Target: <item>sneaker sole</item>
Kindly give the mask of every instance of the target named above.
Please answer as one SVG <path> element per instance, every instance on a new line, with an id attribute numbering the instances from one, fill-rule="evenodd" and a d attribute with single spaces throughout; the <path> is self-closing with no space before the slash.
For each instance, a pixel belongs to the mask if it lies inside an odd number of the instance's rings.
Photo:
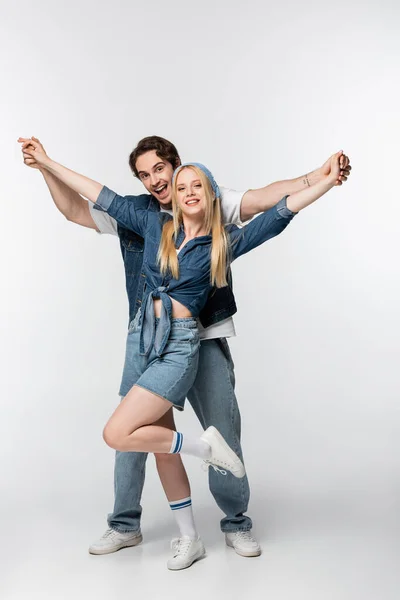
<path id="1" fill-rule="evenodd" d="M 257 557 L 261 555 L 261 549 L 252 551 L 241 551 L 236 548 L 232 542 L 226 541 L 226 545 L 231 548 L 239 555 L 243 557 Z"/>
<path id="2" fill-rule="evenodd" d="M 232 463 L 239 466 L 241 468 L 236 472 L 229 471 L 237 478 L 243 478 L 246 474 L 245 468 L 241 460 L 237 456 L 227 443 L 223 437 L 215 427 L 210 426 L 206 432 L 200 437 L 209 444 L 209 438 L 216 440 L 224 449 L 227 453 L 230 458 Z"/>
<path id="3" fill-rule="evenodd" d="M 194 562 L 200 560 L 206 556 L 206 552 L 204 548 L 200 553 L 193 558 L 190 563 L 186 564 L 183 566 L 169 566 L 167 563 L 167 568 L 174 571 L 177 570 L 183 570 L 192 566 Z"/>
<path id="4" fill-rule="evenodd" d="M 124 548 L 131 547 L 138 545 L 143 541 L 143 536 L 141 535 L 136 537 L 132 540 L 127 541 L 123 543 L 108 549 L 93 549 L 91 546 L 89 549 L 89 553 L 93 555 L 103 555 L 116 552 Z"/>

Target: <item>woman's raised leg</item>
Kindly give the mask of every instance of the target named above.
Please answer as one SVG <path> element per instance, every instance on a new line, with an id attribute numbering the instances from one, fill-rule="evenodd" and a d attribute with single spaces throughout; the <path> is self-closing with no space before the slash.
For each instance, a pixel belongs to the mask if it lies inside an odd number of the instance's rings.
<path id="1" fill-rule="evenodd" d="M 153 424 L 163 417 L 173 406 L 170 402 L 138 386 L 133 386 L 118 406 L 104 428 L 103 437 L 108 445 L 119 451 L 135 451 L 169 453 L 174 435 L 172 430 Z"/>
<path id="2" fill-rule="evenodd" d="M 172 403 L 135 384 L 116 409 L 106 425 L 103 434 L 104 439 L 108 445 L 117 450 L 124 452 L 136 451 L 141 452 L 164 453 L 176 454 L 181 453 L 193 455 L 206 461 L 224 474 L 228 470 L 237 477 L 241 478 L 246 474 L 243 464 L 216 429 L 211 426 L 198 438 L 192 438 L 155 424 L 160 419 L 172 408 Z"/>

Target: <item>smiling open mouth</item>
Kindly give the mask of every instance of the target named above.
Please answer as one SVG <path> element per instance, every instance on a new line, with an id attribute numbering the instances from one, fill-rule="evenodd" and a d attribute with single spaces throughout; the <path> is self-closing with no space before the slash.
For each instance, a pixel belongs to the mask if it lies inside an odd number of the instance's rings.
<path id="1" fill-rule="evenodd" d="M 192 199 L 185 202 L 185 204 L 189 206 L 197 204 L 200 201 L 197 199 Z"/>
<path id="2" fill-rule="evenodd" d="M 157 194 L 161 194 L 166 190 L 167 186 L 167 184 L 163 184 L 165 185 L 160 186 L 154 190 Z"/>

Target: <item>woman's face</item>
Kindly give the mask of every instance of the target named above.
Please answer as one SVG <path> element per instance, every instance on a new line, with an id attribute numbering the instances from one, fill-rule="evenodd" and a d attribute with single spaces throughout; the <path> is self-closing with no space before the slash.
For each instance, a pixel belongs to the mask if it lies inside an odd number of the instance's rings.
<path id="1" fill-rule="evenodd" d="M 177 174 L 176 189 L 176 195 L 177 203 L 185 216 L 204 216 L 206 209 L 206 194 L 202 183 L 196 172 L 190 168 L 184 168 Z"/>

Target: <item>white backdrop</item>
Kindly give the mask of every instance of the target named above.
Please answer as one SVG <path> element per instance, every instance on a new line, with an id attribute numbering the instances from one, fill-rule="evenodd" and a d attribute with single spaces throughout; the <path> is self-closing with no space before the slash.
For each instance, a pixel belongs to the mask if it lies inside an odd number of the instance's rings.
<path id="1" fill-rule="evenodd" d="M 17 136 L 39 136 L 51 157 L 123 193 L 140 193 L 143 187 L 132 177 L 126 159 L 139 138 L 157 133 L 174 141 L 184 160 L 200 160 L 211 168 L 220 184 L 239 189 L 262 186 L 274 180 L 295 177 L 318 166 L 341 147 L 351 156 L 353 171 L 350 181 L 302 213 L 283 235 L 234 264 L 234 282 L 239 311 L 236 318 L 237 338 L 231 341 L 243 422 L 243 446 L 254 497 L 250 512 L 263 539 L 333 523 L 396 529 L 399 497 L 399 242 L 398 161 L 399 117 L 399 5 L 392 0 L 324 3 L 319 2 L 211 1 L 98 2 L 87 0 L 65 3 L 17 1 L 1 5 L 1 255 L 2 270 L 1 319 L 1 510 L 9 536 L 3 559 L 11 568 L 20 536 L 33 548 L 29 532 L 63 527 L 81 535 L 81 551 L 105 529 L 105 515 L 112 507 L 112 452 L 101 439 L 102 427 L 115 405 L 123 361 L 127 314 L 123 270 L 118 240 L 68 223 L 56 210 L 39 173 L 22 166 Z M 164 528 L 160 535 L 169 537 L 174 528 L 151 459 L 144 498 L 144 531 L 158 538 L 153 524 Z M 187 460 L 200 522 L 218 531 L 219 516 L 197 462 Z M 183 430 L 200 431 L 189 409 L 177 422 Z M 13 581 L 6 598 L 17 597 Z"/>

